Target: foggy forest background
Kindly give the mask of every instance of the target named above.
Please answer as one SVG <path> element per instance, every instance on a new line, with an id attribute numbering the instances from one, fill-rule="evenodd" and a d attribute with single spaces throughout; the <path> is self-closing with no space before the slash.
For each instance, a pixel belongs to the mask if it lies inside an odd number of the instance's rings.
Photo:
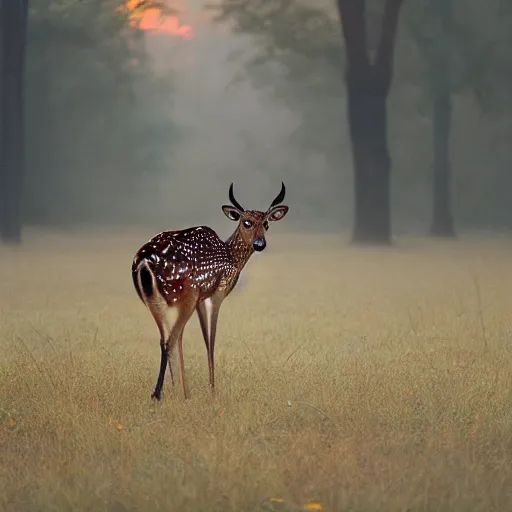
<path id="1" fill-rule="evenodd" d="M 448 234 L 471 230 L 503 230 L 512 228 L 512 146 L 509 139 L 512 132 L 512 5 L 502 0 L 338 0 L 259 0 L 177 1 L 171 4 L 106 0 L 2 0 L 2 146 L 2 230 L 7 241 L 19 226 L 57 227 L 143 225 L 176 230 L 196 223 L 222 226 L 220 206 L 227 201 L 228 186 L 233 180 L 237 199 L 248 208 L 265 209 L 285 181 L 291 213 L 286 226 L 294 230 L 349 232 L 354 229 L 354 157 L 347 104 L 347 70 L 357 74 L 357 61 L 350 62 L 347 28 L 357 40 L 358 20 L 364 19 L 368 61 L 375 63 L 387 17 L 396 14 L 397 30 L 389 64 L 393 73 L 387 101 L 387 139 L 390 157 L 391 233 Z M 134 12 L 157 7 L 162 17 L 173 16 L 186 31 L 173 33 L 143 30 L 133 22 Z M 380 121 L 368 111 L 361 127 L 369 140 L 363 141 L 363 158 L 375 150 L 372 132 Z M 382 189 L 382 157 L 371 162 L 369 190 Z M 375 198 L 373 219 L 384 218 L 386 205 Z M 19 83 L 24 94 L 12 96 Z M 15 144 L 24 158 L 16 159 Z M 24 68 L 24 77 L 13 75 Z M 366 100 L 376 93 L 368 89 Z"/>

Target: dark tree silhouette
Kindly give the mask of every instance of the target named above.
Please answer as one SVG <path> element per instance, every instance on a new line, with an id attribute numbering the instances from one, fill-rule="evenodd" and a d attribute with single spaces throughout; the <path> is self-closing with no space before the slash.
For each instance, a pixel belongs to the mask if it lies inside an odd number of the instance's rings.
<path id="1" fill-rule="evenodd" d="M 24 156 L 24 75 L 28 14 L 28 0 L 1 0 L 0 5 L 0 126 L 0 235 L 3 242 L 10 243 L 21 243 L 22 218 L 21 209 Z"/>
<path id="2" fill-rule="evenodd" d="M 399 13 L 404 0 L 386 0 L 380 38 L 374 62 L 371 62 L 368 50 L 364 0 L 337 0 L 346 49 L 346 74 L 348 110 L 350 135 L 352 144 L 355 180 L 355 222 L 353 232 L 353 241 L 357 243 L 366 243 L 389 244 L 391 239 L 391 220 L 390 197 L 391 161 L 387 137 L 387 100 L 392 81 L 393 69 L 393 59 Z"/>
<path id="3" fill-rule="evenodd" d="M 430 64 L 433 90 L 434 158 L 433 183 L 433 214 L 431 230 L 431 234 L 435 236 L 451 237 L 455 236 L 454 222 L 451 203 L 451 178 L 450 141 L 452 118 L 452 94 L 450 76 L 450 41 L 453 28 L 453 11 L 452 0 L 431 0 L 435 16 L 438 21 L 441 33 L 434 45 Z"/>
<path id="4" fill-rule="evenodd" d="M 453 112 L 452 101 L 454 96 L 471 93 L 481 109 L 481 113 L 487 115 L 505 112 L 509 105 L 510 57 L 510 2 L 503 2 L 499 0 L 484 7 L 474 3 L 466 9 L 454 11 L 454 0 L 416 0 L 414 9 L 409 10 L 409 22 L 410 32 L 425 60 L 426 74 L 423 80 L 433 123 L 433 166 L 432 183 L 433 211 L 430 231 L 433 236 L 454 237 L 456 233 L 452 202 L 452 167 L 450 155 L 450 145 Z M 493 14 L 487 21 L 479 16 L 480 8 Z M 483 29 L 482 24 L 492 22 L 490 32 Z"/>
<path id="5" fill-rule="evenodd" d="M 168 173 L 166 156 L 185 133 L 169 113 L 173 95 L 173 70 L 155 75 L 147 49 L 145 33 L 132 25 L 131 13 L 124 0 L 37 0 L 30 12 L 26 60 L 25 171 L 23 197 L 23 223 L 32 226 L 71 226 L 77 222 L 119 223 L 140 220 L 140 214 L 132 202 L 141 197 L 140 187 L 156 187 L 160 175 Z M 158 2 L 146 1 L 135 7 L 138 16 L 146 9 L 160 9 Z"/>
<path id="6" fill-rule="evenodd" d="M 215 19 L 221 22 L 232 19 L 235 31 L 249 33 L 260 36 L 262 51 L 255 60 L 259 63 L 275 59 L 285 64 L 289 76 L 304 83 L 308 82 L 307 72 L 291 59 L 292 55 L 304 58 L 334 72 L 342 61 L 346 61 L 346 80 L 348 96 L 348 114 L 354 166 L 355 184 L 355 218 L 353 230 L 353 241 L 357 243 L 389 244 L 391 240 L 390 185 L 391 162 L 387 137 L 387 100 L 392 80 L 394 47 L 396 38 L 398 19 L 403 0 L 385 0 L 379 40 L 375 59 L 371 58 L 372 49 L 367 40 L 367 17 L 365 0 L 337 0 L 337 6 L 345 44 L 346 59 L 340 59 L 339 21 L 332 23 L 330 15 L 319 7 L 292 0 L 221 0 L 208 7 L 217 13 Z M 305 115 L 306 122 L 311 122 L 311 116 Z M 295 73 L 296 67 L 300 67 L 300 73 Z M 331 26 L 336 28 L 331 35 Z"/>

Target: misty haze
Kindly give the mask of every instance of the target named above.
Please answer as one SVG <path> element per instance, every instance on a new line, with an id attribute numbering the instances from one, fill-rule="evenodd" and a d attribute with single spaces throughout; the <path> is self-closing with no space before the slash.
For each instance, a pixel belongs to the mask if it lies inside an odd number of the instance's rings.
<path id="1" fill-rule="evenodd" d="M 386 511 L 407 510 L 486 511 L 510 508 L 512 483 L 512 354 L 511 350 L 512 160 L 512 6 L 500 0 L 164 0 L 0 0 L 0 511 L 51 510 Z"/>

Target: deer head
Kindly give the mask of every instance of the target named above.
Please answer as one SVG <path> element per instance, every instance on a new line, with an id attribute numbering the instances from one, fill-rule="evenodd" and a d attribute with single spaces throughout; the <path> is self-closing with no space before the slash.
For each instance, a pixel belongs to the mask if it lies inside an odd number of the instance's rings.
<path id="1" fill-rule="evenodd" d="M 222 210 L 230 220 L 239 222 L 237 229 L 239 235 L 244 242 L 258 252 L 263 251 L 266 246 L 265 233 L 269 227 L 269 222 L 278 221 L 285 217 L 288 211 L 288 206 L 279 204 L 284 200 L 286 190 L 283 182 L 280 192 L 272 202 L 269 208 L 265 212 L 254 210 L 245 210 L 235 198 L 233 192 L 233 182 L 229 189 L 229 198 L 232 205 L 223 205 Z"/>

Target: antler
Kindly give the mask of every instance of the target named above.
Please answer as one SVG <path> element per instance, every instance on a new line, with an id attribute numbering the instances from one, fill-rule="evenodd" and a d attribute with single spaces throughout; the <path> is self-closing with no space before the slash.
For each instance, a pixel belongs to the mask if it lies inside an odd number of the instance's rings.
<path id="1" fill-rule="evenodd" d="M 270 206 L 269 209 L 280 204 L 284 200 L 286 191 L 284 183 L 282 181 L 282 187 L 280 192 L 273 201 Z"/>
<path id="2" fill-rule="evenodd" d="M 240 211 L 242 212 L 246 210 L 237 202 L 237 201 L 234 196 L 233 191 L 233 183 L 231 183 L 229 190 L 229 199 L 233 205 L 234 206 Z"/>

